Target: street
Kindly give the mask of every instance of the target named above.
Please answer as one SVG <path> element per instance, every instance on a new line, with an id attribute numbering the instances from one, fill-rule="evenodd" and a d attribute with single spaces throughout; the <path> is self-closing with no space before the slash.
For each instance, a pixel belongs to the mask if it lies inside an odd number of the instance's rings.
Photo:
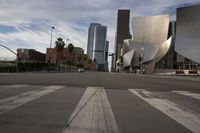
<path id="1" fill-rule="evenodd" d="M 39 73 L 0 73 L 0 132 L 3 133 L 47 133 L 98 133 L 102 132 L 109 133 L 190 133 L 200 133 L 200 81 L 196 80 L 189 80 L 186 78 L 176 78 L 168 76 L 137 75 L 125 73 L 88 72 L 80 73 L 76 72 L 66 73 L 48 73 L 43 72 Z"/>

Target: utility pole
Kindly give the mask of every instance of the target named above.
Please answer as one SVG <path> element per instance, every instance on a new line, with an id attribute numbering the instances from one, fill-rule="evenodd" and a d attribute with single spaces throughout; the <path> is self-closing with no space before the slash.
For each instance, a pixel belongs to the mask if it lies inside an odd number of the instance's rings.
<path id="1" fill-rule="evenodd" d="M 52 38 L 53 30 L 56 28 L 53 26 L 52 25 L 51 29 L 50 42 L 50 49 L 52 46 Z"/>
<path id="2" fill-rule="evenodd" d="M 140 62 L 140 73 L 143 74 L 143 61 L 144 51 L 144 47 L 141 47 L 140 54 L 140 60 L 139 58 Z"/>

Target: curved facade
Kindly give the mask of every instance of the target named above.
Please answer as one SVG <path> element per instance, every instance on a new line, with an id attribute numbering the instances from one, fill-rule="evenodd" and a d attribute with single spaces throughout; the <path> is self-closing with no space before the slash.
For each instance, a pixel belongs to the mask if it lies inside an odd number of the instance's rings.
<path id="1" fill-rule="evenodd" d="M 177 15 L 176 36 L 175 49 L 178 53 L 187 58 L 196 62 L 200 63 L 200 5 L 195 5 L 197 6 L 185 7 L 177 9 Z"/>
<path id="2" fill-rule="evenodd" d="M 135 42 L 134 41 L 131 45 L 130 41 L 127 41 L 125 45 L 129 45 L 129 49 L 130 49 L 123 57 L 123 66 L 126 67 L 131 65 L 135 66 L 139 66 L 139 58 L 141 55 L 141 48 L 143 48 L 144 49 L 142 55 L 143 53 L 143 58 L 142 62 L 145 63 L 146 63 L 155 59 L 155 62 L 157 62 L 163 57 L 166 55 L 170 47 L 171 41 L 171 36 L 169 39 L 165 41 L 161 44 L 158 46 L 156 46 L 152 44 L 147 44 Z"/>
<path id="3" fill-rule="evenodd" d="M 133 17 L 133 35 L 134 41 L 148 44 L 159 45 L 165 41 L 167 40 L 168 31 L 169 23 L 169 15 L 156 15 L 158 16 L 153 16 L 137 17 Z"/>
<path id="4" fill-rule="evenodd" d="M 146 64 L 146 69 L 148 66 L 148 70 L 153 70 L 155 66 L 150 63 L 151 62 L 157 62 L 164 56 L 165 56 L 169 49 L 171 42 L 171 38 L 167 40 L 169 23 L 169 16 L 167 15 L 159 15 L 157 16 L 137 17 L 133 17 L 133 39 L 124 40 L 124 48 L 123 65 L 125 67 L 129 66 L 132 67 L 136 67 L 140 66 L 140 63 Z"/>
<path id="5" fill-rule="evenodd" d="M 131 65 L 132 63 L 132 61 L 135 50 L 134 49 L 126 53 L 123 57 L 123 67 L 126 67 Z"/>

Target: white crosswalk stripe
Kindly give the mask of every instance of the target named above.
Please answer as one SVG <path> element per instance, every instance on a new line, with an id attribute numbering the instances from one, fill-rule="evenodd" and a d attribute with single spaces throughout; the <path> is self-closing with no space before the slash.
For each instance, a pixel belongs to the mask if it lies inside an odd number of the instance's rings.
<path id="1" fill-rule="evenodd" d="M 104 88 L 98 87 L 88 87 L 85 92 L 76 108 L 70 118 L 68 124 L 68 128 L 64 129 L 63 133 L 90 133 L 119 133 L 119 130 L 115 120 L 114 115 L 111 108 L 105 91 Z"/>
<path id="2" fill-rule="evenodd" d="M 18 88 L 30 86 L 27 84 L 15 84 L 13 85 L 0 85 L 0 88 L 3 88 L 1 87 L 9 89 L 10 88 Z"/>
<path id="3" fill-rule="evenodd" d="M 28 86 L 28 84 L 21 84 L 17 85 L 11 85 L 6 87 L 17 88 Z"/>
<path id="4" fill-rule="evenodd" d="M 65 86 L 51 86 L 47 87 L 44 87 L 39 90 L 31 91 L 27 92 L 14 96 L 10 97 L 0 100 L 0 114 L 6 113 L 7 112 L 13 109 L 22 105 L 38 98 L 47 94 L 55 91 L 64 87 Z"/>
<path id="5" fill-rule="evenodd" d="M 200 114 L 196 112 L 179 105 L 166 99 L 156 98 L 153 93 L 142 89 L 129 89 L 132 93 L 139 97 L 149 104 L 165 114 L 174 120 L 181 124 L 195 133 L 200 133 Z"/>
<path id="6" fill-rule="evenodd" d="M 132 89 L 120 91 L 118 90 L 111 91 L 109 90 L 105 91 L 104 87 L 87 87 L 83 95 L 82 94 L 83 90 L 77 93 L 77 96 L 82 96 L 78 104 L 75 102 L 76 107 L 68 121 L 67 127 L 64 128 L 62 132 L 65 133 L 98 133 L 102 132 L 109 133 L 118 133 L 120 132 L 115 118 L 119 118 L 116 120 L 121 120 L 118 113 L 112 110 L 109 100 L 113 104 L 115 104 L 112 99 L 114 94 L 113 92 L 120 92 L 120 96 L 130 95 L 130 101 L 133 97 L 138 100 L 137 96 L 143 100 L 139 100 L 142 104 L 145 102 L 149 103 L 143 108 L 152 108 L 155 112 L 155 108 L 161 112 L 163 112 L 158 115 L 167 115 L 169 119 L 165 121 L 167 122 L 172 119 L 174 120 L 174 123 L 178 123 L 182 125 L 191 131 L 195 133 L 200 133 L 200 116 L 199 109 L 197 106 L 199 101 L 194 99 L 200 99 L 200 94 L 192 92 L 186 91 L 169 91 L 165 92 L 155 91 L 148 91 L 144 89 Z M 45 95 L 55 91 L 62 88 L 67 87 L 62 85 L 38 86 L 34 86 L 23 84 L 19 85 L 7 85 L 2 88 L 2 92 L 10 92 L 12 91 L 5 89 L 8 88 L 12 90 L 20 89 L 23 91 L 14 92 L 15 96 L 11 95 L 4 95 L 6 96 L 11 96 L 0 100 L 0 115 L 5 113 L 27 103 L 37 99 Z M 107 93 L 112 98 L 108 100 Z M 122 106 L 117 106 L 118 112 Z M 132 118 L 133 123 L 137 122 L 137 118 L 135 122 Z M 121 126 L 119 121 L 119 126 L 121 131 Z M 116 113 L 114 117 L 113 111 Z M 132 110 L 128 112 L 135 112 Z M 115 110 L 117 108 L 113 106 Z M 158 114 L 153 114 L 156 116 Z M 190 102 L 194 101 L 194 103 Z"/>
<path id="7" fill-rule="evenodd" d="M 187 96 L 197 99 L 199 99 L 200 101 L 200 94 L 187 91 L 172 91 L 172 92 L 176 93 Z"/>

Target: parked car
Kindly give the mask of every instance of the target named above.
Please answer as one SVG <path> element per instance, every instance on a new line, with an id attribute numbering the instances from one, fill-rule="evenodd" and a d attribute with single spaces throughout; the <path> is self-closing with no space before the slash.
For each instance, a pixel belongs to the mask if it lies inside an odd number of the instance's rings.
<path id="1" fill-rule="evenodd" d="M 78 72 L 84 72 L 84 68 L 80 68 L 79 67 Z"/>

